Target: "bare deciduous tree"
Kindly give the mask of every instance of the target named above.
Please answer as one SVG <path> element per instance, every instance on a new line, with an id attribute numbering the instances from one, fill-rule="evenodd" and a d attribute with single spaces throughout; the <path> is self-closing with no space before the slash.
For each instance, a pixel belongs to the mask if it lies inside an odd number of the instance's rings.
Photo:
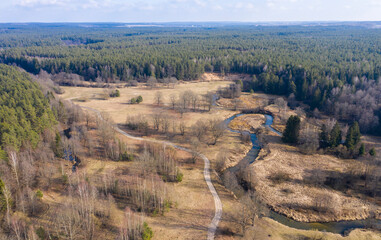
<path id="1" fill-rule="evenodd" d="M 251 191 L 249 191 L 240 199 L 241 209 L 239 213 L 238 221 L 241 226 L 243 234 L 244 236 L 245 234 L 246 228 L 249 224 L 250 225 L 254 227 L 256 218 L 260 218 L 266 216 L 268 213 L 268 209 L 260 198 L 257 194 Z"/>
<path id="2" fill-rule="evenodd" d="M 157 112 L 152 115 L 153 126 L 154 130 L 159 131 L 161 125 L 162 119 L 162 114 L 161 112 Z"/>
<path id="3" fill-rule="evenodd" d="M 208 126 L 207 122 L 206 122 L 202 120 L 198 120 L 192 127 L 192 132 L 194 135 L 200 142 L 204 139 L 205 135 L 207 135 L 208 131 Z"/>
<path id="4" fill-rule="evenodd" d="M 228 151 L 225 149 L 221 149 L 217 156 L 216 161 L 216 170 L 218 173 L 222 173 L 225 169 L 226 165 L 226 161 L 228 160 Z"/>
<path id="5" fill-rule="evenodd" d="M 180 133 L 183 137 L 185 134 L 186 126 L 184 121 L 180 121 L 179 128 Z"/>
<path id="6" fill-rule="evenodd" d="M 215 94 L 213 92 L 209 92 L 209 90 L 204 96 L 203 94 L 204 99 L 204 103 L 208 110 L 209 111 L 210 111 L 214 103 Z"/>
<path id="7" fill-rule="evenodd" d="M 161 121 L 163 133 L 166 134 L 168 133 L 170 125 L 170 120 L 168 116 L 169 115 L 163 115 Z"/>
<path id="8" fill-rule="evenodd" d="M 236 111 L 241 107 L 242 103 L 242 101 L 238 98 L 234 98 L 232 101 L 234 111 Z"/>
<path id="9" fill-rule="evenodd" d="M 11 228 L 15 236 L 16 236 L 17 240 L 21 240 L 27 237 L 27 236 L 26 232 L 25 234 L 26 228 L 25 222 L 21 220 L 21 218 L 16 215 L 13 215 L 11 221 Z"/>
<path id="10" fill-rule="evenodd" d="M 10 226 L 11 208 L 12 199 L 12 195 L 10 189 L 6 186 L 8 185 L 4 185 L 3 189 L 2 190 L 3 195 L 6 209 L 6 217 L 7 225 Z"/>
<path id="11" fill-rule="evenodd" d="M 174 93 L 170 95 L 170 101 L 173 111 L 175 108 L 177 99 L 175 94 Z"/>
<path id="12" fill-rule="evenodd" d="M 141 239 L 141 237 L 143 229 L 143 221 L 144 223 L 143 217 L 136 214 L 130 209 L 126 208 L 124 212 L 124 214 L 122 222 L 120 228 L 120 233 L 119 238 L 120 240 Z"/>
<path id="13" fill-rule="evenodd" d="M 214 145 L 217 143 L 218 139 L 220 139 L 224 134 L 227 127 L 224 121 L 223 121 L 216 119 L 211 119 L 213 120 L 209 120 L 209 129 L 213 140 L 211 144 Z"/>
<path id="14" fill-rule="evenodd" d="M 61 235 L 63 233 L 68 239 L 73 240 L 78 239 L 82 234 L 82 226 L 83 222 L 78 211 L 77 210 L 74 204 L 70 202 L 66 202 L 60 209 L 58 213 L 54 213 L 53 220 L 56 226 L 56 229 L 57 235 Z"/>
<path id="15" fill-rule="evenodd" d="M 275 103 L 279 109 L 279 113 L 280 112 L 283 110 L 285 111 L 287 108 L 287 102 L 282 98 L 277 98 L 275 101 Z"/>
<path id="16" fill-rule="evenodd" d="M 154 99 L 155 103 L 159 106 L 163 103 L 163 93 L 161 91 L 157 91 L 155 94 L 155 98 Z"/>
<path id="17" fill-rule="evenodd" d="M 197 107 L 198 107 L 199 102 L 199 98 L 198 95 L 192 92 L 191 91 L 190 97 L 190 101 L 192 106 L 192 110 L 195 112 Z"/>
<path id="18" fill-rule="evenodd" d="M 19 163 L 18 158 L 16 152 L 12 151 L 9 151 L 9 160 L 12 170 L 13 173 L 15 177 L 18 187 L 20 187 L 19 170 Z"/>

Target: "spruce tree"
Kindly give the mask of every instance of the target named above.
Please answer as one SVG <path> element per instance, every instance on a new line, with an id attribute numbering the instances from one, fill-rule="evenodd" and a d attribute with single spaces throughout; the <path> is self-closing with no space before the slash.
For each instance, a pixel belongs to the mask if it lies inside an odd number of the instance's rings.
<path id="1" fill-rule="evenodd" d="M 55 138 L 54 146 L 53 151 L 54 152 L 56 157 L 61 158 L 63 157 L 63 149 L 61 143 L 61 137 L 59 133 L 57 131 Z"/>
<path id="2" fill-rule="evenodd" d="M 298 142 L 300 127 L 300 123 L 301 121 L 299 117 L 295 115 L 296 116 L 290 116 L 287 122 L 286 128 L 283 134 L 282 140 L 287 143 L 295 144 Z"/>
<path id="3" fill-rule="evenodd" d="M 331 131 L 330 136 L 330 146 L 332 147 L 336 147 L 340 145 L 342 138 L 342 132 L 340 127 L 338 123 L 337 122 Z"/>
<path id="4" fill-rule="evenodd" d="M 360 142 L 361 136 L 361 135 L 358 123 L 355 121 L 350 127 L 347 134 L 345 144 L 346 147 L 351 150 L 354 150 L 355 146 Z"/>
<path id="5" fill-rule="evenodd" d="M 327 148 L 329 145 L 329 135 L 327 131 L 327 128 L 325 124 L 323 124 L 321 128 L 321 132 L 319 136 L 319 144 L 320 148 Z"/>
<path id="6" fill-rule="evenodd" d="M 362 143 L 359 149 L 359 156 L 361 156 L 365 155 L 365 147 L 364 143 Z"/>

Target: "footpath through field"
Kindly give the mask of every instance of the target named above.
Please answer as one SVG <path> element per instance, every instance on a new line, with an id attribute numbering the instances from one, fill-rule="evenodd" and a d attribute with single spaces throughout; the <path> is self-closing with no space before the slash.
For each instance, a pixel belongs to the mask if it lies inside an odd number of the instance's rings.
<path id="1" fill-rule="evenodd" d="M 145 141 L 164 144 L 168 146 L 171 146 L 177 149 L 191 153 L 196 153 L 204 162 L 204 178 L 211 193 L 213 197 L 215 205 L 215 214 L 213 218 L 211 223 L 208 228 L 208 234 L 207 239 L 210 240 L 214 239 L 215 233 L 220 220 L 222 215 L 222 204 L 217 192 L 211 181 L 210 172 L 210 162 L 208 158 L 204 155 L 187 148 L 177 145 L 171 142 L 166 141 L 162 141 L 154 139 L 136 137 L 127 133 L 119 128 L 118 126 L 113 126 L 114 129 L 121 134 L 131 139 L 141 141 Z M 95 109 L 87 107 L 81 107 L 94 112 L 97 114 L 98 118 L 104 121 L 104 119 L 99 111 Z"/>

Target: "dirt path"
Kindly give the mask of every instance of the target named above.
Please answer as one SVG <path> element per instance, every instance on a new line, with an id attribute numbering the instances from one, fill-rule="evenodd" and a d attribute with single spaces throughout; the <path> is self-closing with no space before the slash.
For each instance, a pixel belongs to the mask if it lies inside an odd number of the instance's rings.
<path id="1" fill-rule="evenodd" d="M 208 228 L 208 234 L 207 239 L 210 240 L 214 239 L 215 234 L 216 230 L 221 218 L 222 214 L 222 204 L 217 192 L 211 181 L 210 172 L 210 161 L 206 156 L 202 154 L 197 152 L 197 154 L 204 162 L 204 178 L 213 197 L 215 205 L 215 214 L 213 219 L 211 223 Z M 147 141 L 151 142 L 164 144 L 186 152 L 192 153 L 194 152 L 190 149 L 182 147 L 171 142 L 145 138 L 136 137 L 125 132 L 118 127 L 117 126 L 113 126 L 116 131 L 125 136 L 131 139 L 141 141 Z M 86 107 L 81 108 L 87 109 L 96 113 L 98 117 L 102 120 L 104 120 L 101 113 L 97 110 L 92 108 Z"/>

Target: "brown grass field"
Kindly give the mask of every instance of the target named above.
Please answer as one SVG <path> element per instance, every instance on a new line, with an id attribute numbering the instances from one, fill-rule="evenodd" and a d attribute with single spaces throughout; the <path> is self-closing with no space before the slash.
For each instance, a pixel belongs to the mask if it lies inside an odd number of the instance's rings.
<path id="1" fill-rule="evenodd" d="M 180 151 L 176 154 L 184 162 L 181 167 L 184 177 L 182 183 L 168 184 L 171 199 L 175 203 L 173 208 L 163 216 L 153 217 L 147 216 L 146 220 L 154 232 L 154 239 L 205 239 L 210 222 L 214 214 L 214 203 L 203 177 L 203 162 L 199 161 L 194 164 L 187 164 L 186 159 L 190 158 L 189 154 Z M 119 89 L 121 97 L 102 100 L 103 89 L 95 88 L 71 87 L 62 87 L 66 91 L 61 97 L 65 99 L 70 99 L 79 105 L 93 108 L 108 114 L 114 123 L 124 125 L 128 115 L 144 114 L 148 117 L 154 112 L 159 111 L 179 119 L 180 115 L 167 106 L 157 106 L 154 102 L 154 97 L 157 91 L 162 91 L 165 103 L 169 104 L 169 96 L 190 89 L 199 94 L 204 94 L 208 91 L 213 91 L 232 82 L 226 81 L 214 81 L 222 79 L 212 76 L 207 76 L 203 79 L 211 80 L 204 82 L 190 82 L 177 84 L 174 89 L 168 88 L 151 89 L 142 86 Z M 268 218 L 258 219 L 255 228 L 250 228 L 244 237 L 239 231 L 239 227 L 234 218 L 239 208 L 239 202 L 223 185 L 216 173 L 212 172 L 213 181 L 223 204 L 223 215 L 216 235 L 216 239 L 316 239 L 381 239 L 380 235 L 371 231 L 359 230 L 353 230 L 347 238 L 336 234 L 327 234 L 320 232 L 291 229 Z M 307 158 L 292 150 L 280 146 L 279 140 L 274 135 L 269 141 L 275 142 L 269 147 L 275 149 L 265 160 L 259 161 L 251 166 L 260 182 L 258 190 L 270 198 L 268 204 L 278 205 L 280 202 L 306 198 L 306 193 L 303 187 L 295 189 L 292 198 L 281 194 L 281 189 L 293 186 L 272 186 L 267 177 L 277 171 L 287 171 L 293 174 L 296 181 L 303 170 L 307 170 L 304 166 L 309 161 L 313 162 L 309 167 L 317 167 L 326 162 L 331 164 L 323 164 L 323 168 L 340 168 L 340 162 L 330 157 L 312 156 Z M 234 165 L 243 158 L 251 147 L 250 144 L 242 144 L 237 133 L 226 132 L 216 145 L 202 144 L 198 150 L 209 158 L 213 166 L 219 152 L 223 150 L 229 154 L 230 165 Z M 200 119 L 225 119 L 239 112 L 226 110 L 221 107 L 216 107 L 210 112 L 186 112 L 183 117 L 189 132 L 189 127 Z M 120 169 L 132 167 L 132 163 L 105 162 L 94 159 L 87 159 L 86 170 L 90 176 L 101 171 L 116 171 Z M 242 97 L 244 104 L 254 108 L 261 98 L 268 98 L 268 96 L 261 94 L 250 95 L 246 94 Z M 254 120 L 247 122 L 249 126 L 255 128 L 262 124 L 263 118 L 257 116 Z M 176 137 L 172 140 L 185 146 L 190 146 L 189 138 Z M 131 148 L 137 148 L 140 142 L 120 136 Z M 129 104 L 130 99 L 139 95 L 143 96 L 143 102 L 139 104 Z M 348 208 L 357 206 L 362 203 L 354 200 L 344 206 Z M 123 213 L 115 208 L 116 216 L 113 221 L 118 222 L 118 217 Z M 48 195 L 46 201 L 54 201 L 54 193 Z M 165 139 L 165 136 L 154 135 L 148 137 Z M 363 212 L 359 212 L 357 216 L 362 217 Z M 106 237 L 103 239 L 113 239 Z"/>

